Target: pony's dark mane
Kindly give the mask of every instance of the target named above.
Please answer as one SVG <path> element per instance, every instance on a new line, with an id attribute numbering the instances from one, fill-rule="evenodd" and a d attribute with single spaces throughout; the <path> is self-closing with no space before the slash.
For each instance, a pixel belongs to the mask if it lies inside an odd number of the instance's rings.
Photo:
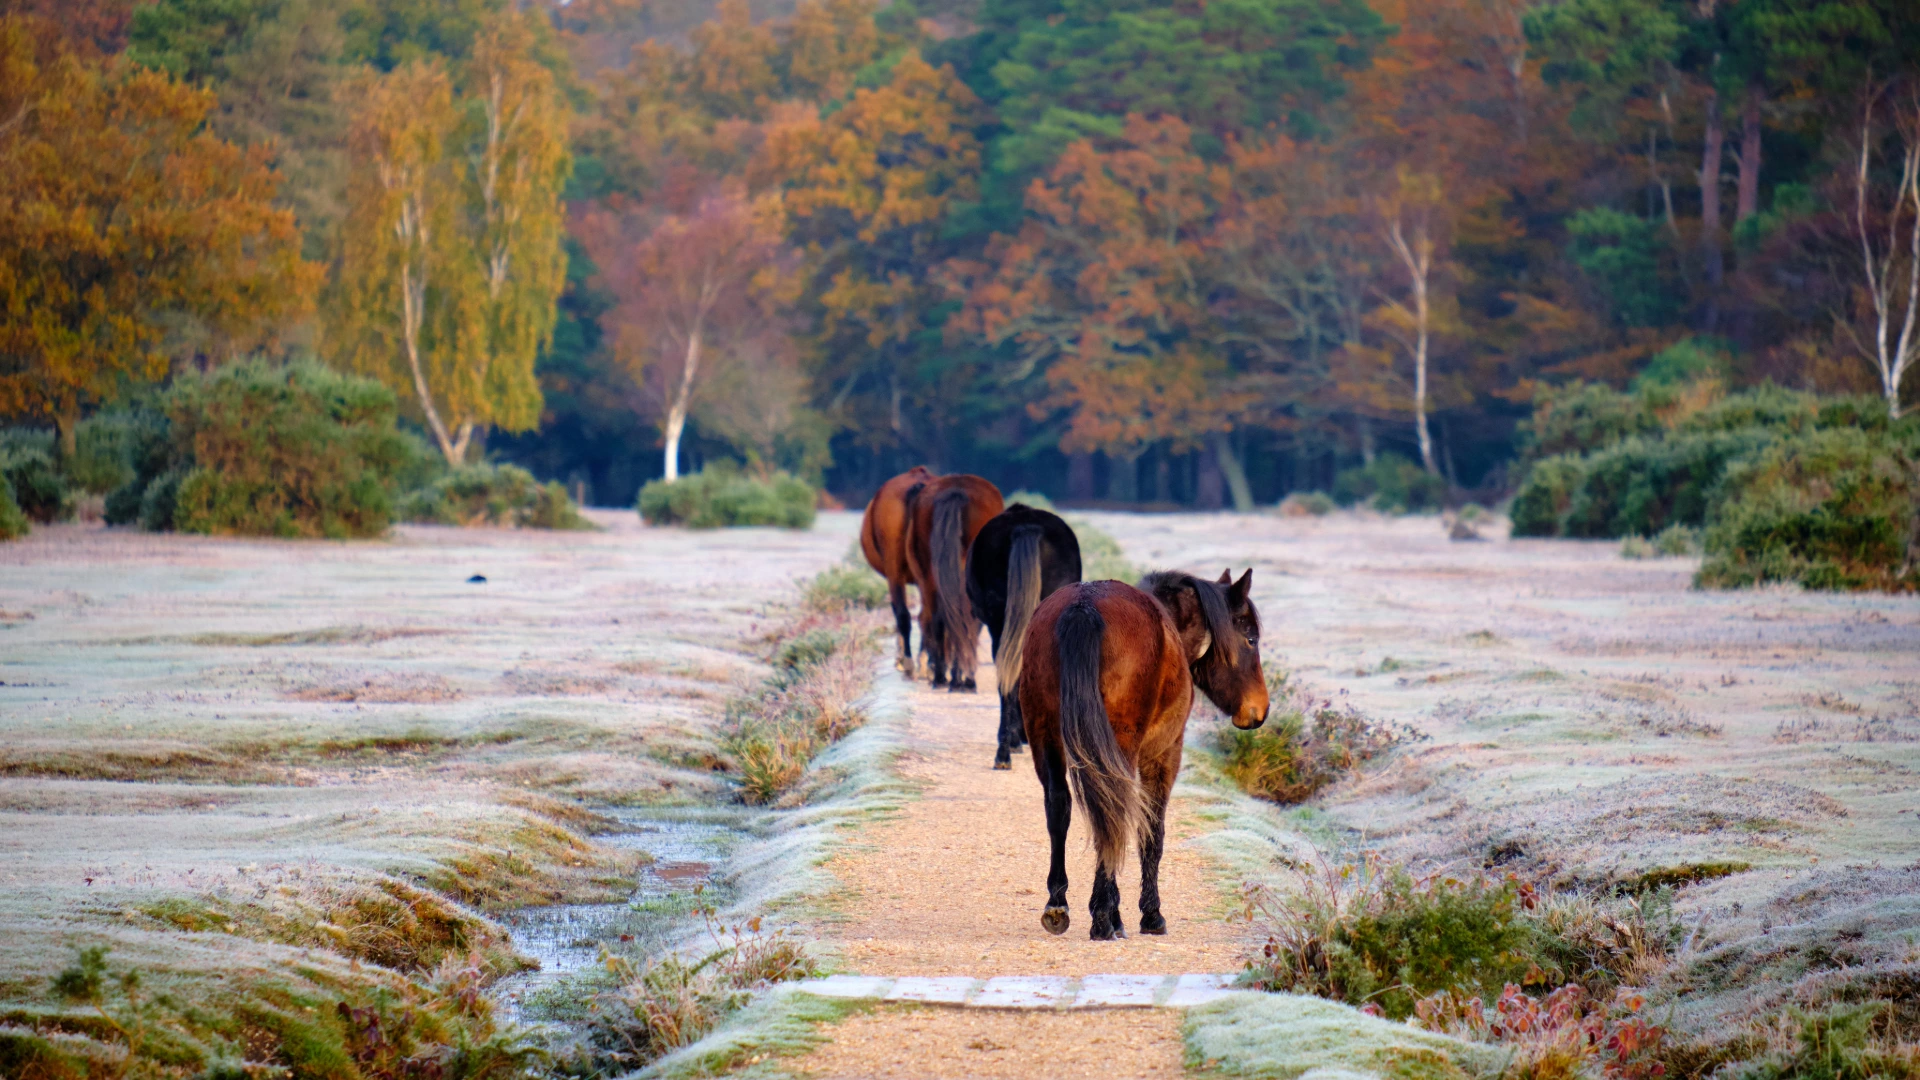
<path id="1" fill-rule="evenodd" d="M 1158 597 L 1163 589 L 1192 589 L 1199 604 L 1203 619 L 1213 643 L 1206 658 L 1209 662 L 1222 662 L 1230 667 L 1237 664 L 1240 645 L 1240 634 L 1226 600 L 1227 586 L 1182 571 L 1155 571 L 1141 579 L 1138 588 Z M 1257 639 L 1259 629 L 1258 614 L 1249 602 L 1248 612 Z"/>

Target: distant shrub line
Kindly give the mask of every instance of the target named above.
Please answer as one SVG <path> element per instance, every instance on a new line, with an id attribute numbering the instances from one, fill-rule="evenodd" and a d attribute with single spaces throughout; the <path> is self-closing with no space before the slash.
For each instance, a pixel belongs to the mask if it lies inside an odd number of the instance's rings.
<path id="1" fill-rule="evenodd" d="M 1913 591 L 1920 586 L 1920 422 L 1911 418 L 1890 424 L 1877 398 L 1826 398 L 1769 386 L 1720 397 L 1714 384 L 1652 385 L 1629 392 L 1578 384 L 1540 391 L 1523 435 L 1528 472 L 1509 509 L 1515 536 L 1642 539 L 1623 550 L 1631 556 L 1686 553 L 1696 537 L 1705 557 L 1696 584 L 1729 588 L 1784 580 L 1815 589 Z"/>
<path id="2" fill-rule="evenodd" d="M 71 519 L 80 498 L 95 497 L 108 524 L 207 534 L 325 538 L 380 536 L 396 521 L 570 529 L 590 527 L 558 483 L 540 484 L 516 465 L 475 464 L 447 471 L 442 455 L 398 425 L 399 404 L 392 392 L 376 383 L 307 361 L 281 366 L 255 361 L 182 377 L 153 398 L 92 416 L 77 426 L 75 454 L 59 461 L 50 432 L 16 429 L 0 432 L 0 540 L 22 536 L 32 524 Z"/>
<path id="3" fill-rule="evenodd" d="M 640 492 L 637 508 L 644 521 L 655 526 L 676 524 L 698 529 L 750 526 L 772 526 L 793 529 L 809 529 L 814 521 L 818 496 L 816 490 L 804 481 L 780 471 L 763 477 L 748 475 L 729 465 L 717 464 L 673 481 L 657 480 L 647 483 Z"/>

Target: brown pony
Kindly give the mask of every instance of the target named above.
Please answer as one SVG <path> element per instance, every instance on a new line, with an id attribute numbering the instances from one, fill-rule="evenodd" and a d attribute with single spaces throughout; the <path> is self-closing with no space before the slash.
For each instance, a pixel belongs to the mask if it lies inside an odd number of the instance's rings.
<path id="1" fill-rule="evenodd" d="M 906 587 L 910 580 L 906 557 L 907 502 L 909 490 L 934 478 L 934 474 L 926 466 L 918 466 L 884 483 L 865 509 L 860 535 L 862 551 L 870 566 L 885 578 L 900 641 L 900 653 L 895 666 L 911 677 L 914 671 L 911 647 L 911 618 L 906 596 Z"/>
<path id="2" fill-rule="evenodd" d="M 1067 930 L 1065 847 L 1073 802 L 1078 801 L 1089 823 L 1098 860 L 1089 907 L 1095 941 L 1125 936 L 1116 877 L 1130 841 L 1138 841 L 1141 867 L 1140 933 L 1165 934 L 1157 882 L 1166 804 L 1180 767 L 1183 739 L 1196 685 L 1242 729 L 1257 728 L 1267 719 L 1269 699 L 1258 650 L 1259 617 L 1250 600 L 1251 569 L 1236 582 L 1224 573 L 1218 583 L 1171 571 L 1148 574 L 1138 589 L 1112 580 L 1064 586 L 1040 604 L 1029 629 L 1019 693 L 1036 771 L 1041 781 L 1052 852 L 1042 926 L 1055 935 Z"/>
<path id="3" fill-rule="evenodd" d="M 949 685 L 953 692 L 976 689 L 977 647 L 980 625 L 974 616 L 965 585 L 965 560 L 969 545 L 988 521 L 1002 512 L 1005 502 L 993 483 L 974 475 L 958 474 L 935 478 L 910 490 L 907 500 L 906 562 L 919 591 L 922 649 L 932 667 L 932 686 Z"/>

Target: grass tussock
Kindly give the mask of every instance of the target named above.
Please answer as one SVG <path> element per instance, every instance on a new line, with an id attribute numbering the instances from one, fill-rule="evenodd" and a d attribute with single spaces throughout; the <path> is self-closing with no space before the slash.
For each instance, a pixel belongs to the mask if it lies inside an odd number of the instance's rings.
<path id="1" fill-rule="evenodd" d="M 1336 709 L 1330 701 L 1317 702 L 1287 685 L 1287 674 L 1269 669 L 1267 677 L 1270 697 L 1277 705 L 1275 713 L 1263 727 L 1247 731 L 1220 724 L 1214 736 L 1223 774 L 1251 795 L 1286 805 L 1303 802 L 1335 782 L 1401 746 L 1427 738 L 1409 726 L 1368 720 L 1351 707 Z"/>
<path id="2" fill-rule="evenodd" d="M 1268 933 L 1262 953 L 1248 964 L 1248 982 L 1262 989 L 1310 994 L 1369 1008 L 1397 1020 L 1416 1015 L 1418 1003 L 1440 993 L 1492 1002 L 1509 986 L 1552 989 L 1575 984 L 1597 997 L 1643 982 L 1679 940 L 1669 892 L 1605 905 L 1591 900 L 1545 896 L 1514 876 L 1432 874 L 1421 876 L 1371 855 L 1357 863 L 1303 867 L 1290 891 L 1251 885 L 1246 894 L 1246 916 Z"/>
<path id="3" fill-rule="evenodd" d="M 871 620 L 844 610 L 836 615 L 806 614 L 783 635 L 772 659 L 774 671 L 757 693 L 731 703 L 722 743 L 723 753 L 734 763 L 741 799 L 751 805 L 774 804 L 797 789 L 813 757 L 866 722 L 858 704 L 871 683 L 872 661 L 877 649 Z"/>
<path id="4" fill-rule="evenodd" d="M 697 955 L 671 954 L 642 962 L 611 956 L 606 965 L 618 986 L 600 998 L 587 1032 L 595 1067 L 611 1074 L 638 1068 L 699 1041 L 748 1001 L 753 992 L 781 982 L 813 977 L 819 968 L 800 942 L 781 931 L 764 932 L 759 917 L 732 926 L 719 923 L 710 907 L 701 912 L 707 922 L 708 946 Z"/>
<path id="5" fill-rule="evenodd" d="M 831 567 L 807 581 L 803 588 L 802 603 L 807 610 L 828 615 L 850 611 L 869 611 L 888 607 L 889 599 L 885 580 L 855 557 Z"/>
<path id="6" fill-rule="evenodd" d="M 1520 1080 L 1584 1080 L 1598 1076 L 1610 1080 L 1653 1080 L 1668 1074 L 1663 1055 L 1669 1031 L 1649 1018 L 1644 995 L 1624 991 L 1603 1002 L 1578 985 L 1566 985 L 1538 998 L 1509 983 L 1490 1007 L 1478 996 L 1443 991 L 1416 1003 L 1413 1026 L 1474 1042 L 1491 1043 L 1506 1051 L 1507 1063 L 1499 1075 Z"/>
<path id="7" fill-rule="evenodd" d="M 529 962 L 514 950 L 506 930 L 430 891 L 384 875 L 365 880 L 327 881 L 279 875 L 258 881 L 251 894 L 192 898 L 168 897 L 138 907 L 141 913 L 182 932 L 231 934 L 262 942 L 327 951 L 410 975 L 432 971 L 451 959 L 471 958 L 491 978 L 525 969 Z"/>

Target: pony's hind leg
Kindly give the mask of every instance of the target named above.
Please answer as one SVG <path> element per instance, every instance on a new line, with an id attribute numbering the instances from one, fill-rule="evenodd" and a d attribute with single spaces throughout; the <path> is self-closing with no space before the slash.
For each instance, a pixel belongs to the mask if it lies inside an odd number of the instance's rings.
<path id="1" fill-rule="evenodd" d="M 1141 761 L 1142 800 L 1148 813 L 1139 838 L 1141 874 L 1140 908 L 1140 932 L 1144 934 L 1165 935 L 1166 921 L 1162 913 L 1158 884 L 1158 872 L 1164 846 L 1165 815 L 1174 778 L 1178 771 L 1177 744 L 1171 765 L 1165 760 Z"/>
<path id="2" fill-rule="evenodd" d="M 902 582 L 889 582 L 889 598 L 899 638 L 899 654 L 895 666 L 909 678 L 913 677 L 915 668 L 911 644 L 912 619 L 906 596 L 906 585 Z"/>
<path id="3" fill-rule="evenodd" d="M 1044 929 L 1055 935 L 1063 934 L 1070 926 L 1066 897 L 1068 885 L 1065 852 L 1071 817 L 1072 799 L 1065 768 L 1063 748 L 1056 743 L 1046 754 L 1035 748 L 1034 763 L 1043 787 L 1045 812 L 1050 841 L 1050 867 L 1047 879 L 1048 899 L 1041 919 Z"/>
<path id="4" fill-rule="evenodd" d="M 1089 935 L 1091 940 L 1110 940 L 1127 936 L 1120 914 L 1120 897 L 1115 874 L 1103 865 L 1096 869 L 1089 905 L 1092 924 Z"/>
<path id="5" fill-rule="evenodd" d="M 993 768 L 997 770 L 1011 769 L 1011 754 L 1022 744 L 1024 727 L 1017 691 L 1011 695 L 1000 695 L 1001 716 L 998 734 L 998 743 Z"/>

